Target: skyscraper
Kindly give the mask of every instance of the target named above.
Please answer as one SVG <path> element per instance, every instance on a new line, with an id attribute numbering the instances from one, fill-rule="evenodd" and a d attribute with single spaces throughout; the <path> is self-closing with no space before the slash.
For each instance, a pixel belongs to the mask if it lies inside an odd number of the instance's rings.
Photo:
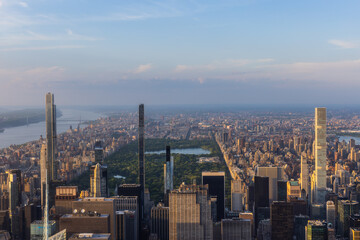
<path id="1" fill-rule="evenodd" d="M 178 190 L 173 190 L 169 195 L 169 240 L 195 240 L 200 239 L 213 240 L 213 226 L 211 218 L 211 204 L 207 186 L 187 185 L 182 184 Z"/>
<path id="2" fill-rule="evenodd" d="M 278 200 L 277 197 L 278 194 L 277 183 L 278 180 L 285 180 L 284 178 L 285 174 L 284 173 L 284 169 L 280 167 L 258 167 L 256 176 L 268 177 L 269 179 L 269 198 L 270 202 L 276 201 Z"/>
<path id="3" fill-rule="evenodd" d="M 54 103 L 54 95 L 50 93 L 47 93 L 46 96 L 46 110 L 45 108 L 46 114 L 46 146 L 47 152 L 46 156 L 48 172 L 48 181 L 52 181 L 57 180 L 57 173 L 56 152 L 57 154 L 56 141 L 57 137 L 56 130 L 56 106 Z"/>
<path id="4" fill-rule="evenodd" d="M 139 168 L 139 174 L 140 194 L 140 219 L 143 219 L 144 205 L 145 182 L 145 168 L 144 141 L 144 104 L 140 104 L 139 107 L 139 116 L 138 137 L 138 148 L 139 154 L 138 152 L 139 162 L 138 160 Z"/>
<path id="5" fill-rule="evenodd" d="M 43 143 L 41 148 L 40 157 L 40 166 L 41 184 L 41 203 L 42 209 L 45 205 L 46 183 L 47 161 L 47 145 L 44 143 Z"/>
<path id="6" fill-rule="evenodd" d="M 220 220 L 224 218 L 225 208 L 225 172 L 202 172 L 202 184 L 204 185 L 208 184 L 209 186 L 209 195 L 212 196 L 216 196 L 217 198 L 216 207 L 217 211 L 216 212 L 217 217 L 217 221 L 222 221 Z"/>
<path id="7" fill-rule="evenodd" d="M 91 196 L 96 197 L 107 197 L 108 188 L 107 171 L 107 166 L 102 166 L 99 162 L 95 165 L 91 166 L 90 171 L 90 188 Z"/>
<path id="8" fill-rule="evenodd" d="M 327 223 L 332 225 L 332 228 L 335 228 L 335 222 L 336 218 L 335 205 L 333 201 L 327 201 L 326 204 L 326 219 Z"/>
<path id="9" fill-rule="evenodd" d="M 235 179 L 237 180 L 231 180 L 231 211 L 240 212 L 243 210 L 243 195 L 241 187 L 242 183 L 243 182 L 239 179 Z"/>
<path id="10" fill-rule="evenodd" d="M 153 207 L 151 210 L 151 223 L 152 233 L 156 233 L 158 237 L 159 240 L 168 240 L 169 238 L 169 207 L 166 207 L 159 203 L 157 207 Z"/>
<path id="11" fill-rule="evenodd" d="M 286 202 L 280 202 L 276 201 L 271 204 L 271 210 L 270 219 L 271 217 L 272 238 L 270 239 L 292 239 L 293 232 L 294 228 L 294 220 L 293 207 L 292 203 Z"/>
<path id="12" fill-rule="evenodd" d="M 173 190 L 173 176 L 174 162 L 172 156 L 171 158 L 170 146 L 166 146 L 166 162 L 164 165 L 164 193 L 166 194 L 171 191 Z"/>
<path id="13" fill-rule="evenodd" d="M 94 145 L 95 161 L 95 163 L 98 163 L 103 164 L 104 158 L 104 152 L 102 144 L 102 141 L 98 140 L 97 140 Z"/>
<path id="14" fill-rule="evenodd" d="M 305 196 L 309 194 L 309 172 L 306 155 L 301 155 L 301 171 L 300 175 L 301 187 L 301 191 L 303 191 L 304 190 L 306 194 Z"/>
<path id="15" fill-rule="evenodd" d="M 326 152 L 327 148 L 326 139 L 326 108 L 315 108 L 315 201 L 321 203 L 325 203 L 326 187 Z"/>

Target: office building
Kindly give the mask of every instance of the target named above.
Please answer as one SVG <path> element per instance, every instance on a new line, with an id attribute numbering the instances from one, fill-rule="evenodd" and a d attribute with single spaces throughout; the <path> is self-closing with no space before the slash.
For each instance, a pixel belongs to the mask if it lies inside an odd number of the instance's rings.
<path id="1" fill-rule="evenodd" d="M 59 231 L 66 229 L 67 235 L 71 236 L 76 233 L 111 233 L 110 228 L 110 221 L 109 214 L 103 214 L 96 212 L 88 211 L 85 209 L 81 209 L 79 213 L 76 209 L 73 214 L 66 214 L 60 217 L 59 226 Z"/>
<path id="2" fill-rule="evenodd" d="M 46 120 L 45 118 L 46 124 L 46 160 L 48 176 L 48 181 L 52 181 L 57 180 L 57 172 L 58 168 L 56 160 L 57 148 L 57 143 L 56 120 L 56 107 L 54 103 L 54 95 L 50 93 L 46 93 L 46 103 L 45 112 Z"/>
<path id="3" fill-rule="evenodd" d="M 73 234 L 68 240 L 102 240 L 110 240 L 111 238 L 111 234 L 107 233 L 75 233 L 77 234 Z"/>
<path id="4" fill-rule="evenodd" d="M 296 238 L 296 240 L 304 240 L 306 239 L 305 228 L 307 226 L 309 218 L 309 216 L 301 215 L 299 215 L 294 217 L 294 234 Z"/>
<path id="5" fill-rule="evenodd" d="M 300 179 L 301 191 L 304 190 L 306 195 L 305 195 L 306 197 L 309 193 L 309 169 L 307 161 L 307 159 L 306 155 L 302 154 L 301 157 L 301 168 Z"/>
<path id="6" fill-rule="evenodd" d="M 168 240 L 169 238 L 169 207 L 165 207 L 163 204 L 159 203 L 157 206 L 152 208 L 151 211 L 151 232 L 157 234 L 159 240 Z"/>
<path id="7" fill-rule="evenodd" d="M 103 164 L 104 160 L 104 150 L 102 144 L 103 144 L 102 141 L 98 140 L 96 141 L 95 142 L 94 147 L 95 163 L 98 163 Z"/>
<path id="8" fill-rule="evenodd" d="M 126 211 L 117 211 L 116 214 L 116 239 L 119 240 L 137 240 L 139 239 L 138 234 L 138 224 L 136 216 L 136 212 L 134 211 L 124 210 Z"/>
<path id="9" fill-rule="evenodd" d="M 291 198 L 301 198 L 301 194 L 300 185 L 298 181 L 288 181 L 287 184 L 287 201 L 290 201 Z"/>
<path id="10" fill-rule="evenodd" d="M 140 104 L 139 107 L 139 120 L 138 125 L 139 123 L 138 130 L 138 154 L 139 174 L 140 194 L 139 198 L 140 208 L 139 207 L 140 213 L 140 219 L 144 219 L 143 212 L 144 214 L 144 203 L 145 195 L 144 197 L 145 191 L 145 149 L 144 122 L 144 104 Z M 136 196 L 138 195 L 133 195 Z"/>
<path id="11" fill-rule="evenodd" d="M 231 180 L 231 211 L 235 212 L 239 212 L 243 211 L 243 205 L 244 207 L 243 199 L 244 195 L 242 191 L 242 181 L 239 179 L 235 179 L 237 180 Z"/>
<path id="12" fill-rule="evenodd" d="M 350 228 L 350 238 L 348 239 L 353 240 L 360 240 L 360 228 Z"/>
<path id="13" fill-rule="evenodd" d="M 43 233 L 44 227 L 43 229 L 44 223 L 42 220 L 37 220 L 32 223 L 31 222 L 30 233 L 30 239 L 33 240 L 43 240 Z M 50 236 L 56 233 L 56 222 L 52 220 L 48 222 L 48 232 Z"/>
<path id="14" fill-rule="evenodd" d="M 169 195 L 169 240 L 191 240 L 202 239 L 213 240 L 213 226 L 211 218 L 211 205 L 210 198 L 208 194 L 208 186 L 186 185 L 182 184 L 178 190 L 173 190 Z"/>
<path id="15" fill-rule="evenodd" d="M 47 170 L 47 144 L 43 143 L 41 148 L 40 157 L 40 174 L 41 178 L 40 182 L 41 186 L 41 204 L 42 208 L 44 208 L 46 199 L 45 200 L 46 188 L 46 184 L 47 178 L 46 174 Z"/>
<path id="16" fill-rule="evenodd" d="M 335 228 L 336 228 L 335 223 L 336 225 L 336 210 L 334 202 L 330 201 L 327 201 L 326 204 L 326 220 L 329 226 L 330 223 L 332 227 Z"/>
<path id="17" fill-rule="evenodd" d="M 95 212 L 100 213 L 103 215 L 109 215 L 110 223 L 110 232 L 113 240 L 117 240 L 115 238 L 116 234 L 116 230 L 115 225 L 116 225 L 115 212 L 116 212 L 114 199 L 108 198 L 104 198 L 100 197 L 98 198 L 90 197 L 88 198 L 78 199 L 72 202 L 72 212 L 76 211 L 78 214 L 83 208 L 87 212 Z"/>
<path id="18" fill-rule="evenodd" d="M 292 239 L 292 237 L 294 229 L 294 221 L 293 206 L 291 203 L 285 202 L 280 202 L 274 201 L 271 205 L 270 215 L 272 239 Z"/>
<path id="19" fill-rule="evenodd" d="M 257 229 L 258 225 L 261 220 L 267 219 L 270 217 L 269 198 L 269 178 L 267 177 L 263 177 L 255 176 L 254 179 L 254 199 L 255 219 L 255 229 Z"/>
<path id="20" fill-rule="evenodd" d="M 221 222 L 221 239 L 224 240 L 251 240 L 251 221 L 248 219 L 235 218 L 231 219 L 222 219 Z"/>
<path id="21" fill-rule="evenodd" d="M 168 193 L 173 190 L 173 181 L 174 161 L 172 157 L 171 158 L 170 146 L 166 146 L 166 160 L 164 166 L 164 198 L 167 205 L 168 201 Z"/>
<path id="22" fill-rule="evenodd" d="M 326 168 L 327 158 L 326 154 L 327 150 L 326 135 L 326 108 L 315 108 L 315 201 L 319 203 L 325 203 L 326 187 Z"/>
<path id="23" fill-rule="evenodd" d="M 327 229 L 327 225 L 325 221 L 313 220 L 309 220 L 307 225 L 306 228 L 306 232 L 307 240 L 327 240 L 327 234 L 328 236 Z"/>
<path id="24" fill-rule="evenodd" d="M 339 234 L 343 237 L 349 237 L 349 230 L 350 226 L 349 221 L 349 217 L 355 214 L 359 213 L 359 204 L 357 201 L 341 200 L 339 201 L 338 202 L 338 220 L 339 218 L 338 225 L 338 234 Z"/>
<path id="25" fill-rule="evenodd" d="M 225 172 L 202 172 L 202 185 L 204 185 L 208 184 L 209 194 L 211 196 L 216 196 L 217 198 L 216 204 L 217 212 L 217 221 L 219 221 L 224 218 L 225 208 Z"/>
<path id="26" fill-rule="evenodd" d="M 78 197 L 78 187 L 76 186 L 60 186 L 56 188 L 55 202 L 55 206 L 56 214 L 61 215 L 67 214 L 71 214 L 72 212 L 72 201 L 76 200 Z"/>
<path id="27" fill-rule="evenodd" d="M 278 201 L 286 201 L 287 199 L 287 181 L 282 180 L 278 180 L 277 183 L 277 197 Z"/>
<path id="28" fill-rule="evenodd" d="M 278 195 L 277 182 L 279 180 L 286 180 L 285 177 L 284 169 L 280 167 L 258 167 L 257 170 L 256 176 L 267 177 L 269 178 L 269 202 L 278 201 L 277 196 Z"/>
<path id="29" fill-rule="evenodd" d="M 97 164 L 90 167 L 90 193 L 92 197 L 107 197 L 108 193 L 108 183 L 107 170 L 107 166 L 102 165 L 98 162 Z"/>
<path id="30" fill-rule="evenodd" d="M 254 216 L 252 212 L 243 212 L 239 213 L 239 218 L 244 219 L 246 219 L 250 220 L 251 226 L 250 225 L 251 231 L 251 236 L 254 237 L 255 235 L 255 231 L 254 227 L 255 229 L 254 220 Z"/>

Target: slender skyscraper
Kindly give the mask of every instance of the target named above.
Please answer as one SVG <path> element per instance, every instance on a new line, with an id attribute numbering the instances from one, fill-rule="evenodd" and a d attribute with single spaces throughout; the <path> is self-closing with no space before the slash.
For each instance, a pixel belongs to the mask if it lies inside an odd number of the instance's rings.
<path id="1" fill-rule="evenodd" d="M 301 191 L 305 190 L 305 196 L 308 195 L 309 191 L 309 171 L 307 162 L 307 158 L 305 154 L 304 156 L 302 153 L 301 158 L 301 171 L 300 175 L 301 183 Z"/>
<path id="2" fill-rule="evenodd" d="M 145 186 L 145 168 L 144 147 L 144 104 L 140 104 L 139 107 L 139 119 L 138 138 L 139 158 L 139 182 L 141 190 L 140 203 L 140 218 L 143 219 L 144 198 Z"/>
<path id="3" fill-rule="evenodd" d="M 47 93 L 46 96 L 46 138 L 47 160 L 48 176 L 48 181 L 52 181 L 57 180 L 57 174 L 56 153 L 57 152 L 56 145 L 56 137 L 57 139 L 56 130 L 56 107 L 54 103 L 54 95 L 51 93 Z"/>
<path id="4" fill-rule="evenodd" d="M 43 209 L 45 205 L 46 183 L 47 179 L 48 179 L 46 175 L 47 171 L 47 151 L 46 146 L 48 146 L 44 143 L 43 143 L 41 148 L 40 159 L 40 168 L 41 186 L 41 205 Z"/>
<path id="5" fill-rule="evenodd" d="M 315 196 L 316 202 L 321 203 L 325 203 L 326 187 L 326 152 L 327 148 L 326 141 L 326 108 L 315 108 Z"/>
<path id="6" fill-rule="evenodd" d="M 164 165 L 164 179 L 165 177 L 164 186 L 164 193 L 166 194 L 173 190 L 173 168 L 174 170 L 173 162 L 173 158 L 171 157 L 170 146 L 166 146 L 166 162 Z"/>

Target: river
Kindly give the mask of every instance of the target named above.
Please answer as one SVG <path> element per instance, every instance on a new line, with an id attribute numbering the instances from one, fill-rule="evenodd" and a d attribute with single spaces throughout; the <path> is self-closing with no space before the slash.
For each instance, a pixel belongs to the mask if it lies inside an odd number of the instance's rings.
<path id="1" fill-rule="evenodd" d="M 18 127 L 6 128 L 4 132 L 0 134 L 0 148 L 4 148 L 8 147 L 12 144 L 22 144 L 31 141 L 38 140 L 41 134 L 45 138 L 45 121 L 41 122 Z M 71 124 L 73 128 L 76 128 L 80 122 L 80 118 L 82 122 L 83 121 L 95 120 L 103 116 L 99 113 L 92 112 L 90 111 L 73 109 L 69 108 L 59 108 L 63 114 L 60 118 L 57 118 L 57 133 L 59 134 L 67 131 L 70 127 Z M 85 127 L 87 125 L 82 124 L 81 127 Z"/>
<path id="2" fill-rule="evenodd" d="M 341 143 L 344 139 L 346 142 L 349 142 L 350 139 L 354 139 L 355 140 L 355 144 L 358 145 L 360 145 L 360 137 L 344 136 L 339 136 L 339 140 Z"/>

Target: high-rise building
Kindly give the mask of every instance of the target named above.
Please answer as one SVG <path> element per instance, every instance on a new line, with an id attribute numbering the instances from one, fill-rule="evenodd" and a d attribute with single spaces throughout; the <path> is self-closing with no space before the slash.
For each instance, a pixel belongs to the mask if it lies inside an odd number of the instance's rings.
<path id="1" fill-rule="evenodd" d="M 202 172 L 202 185 L 204 185 L 208 184 L 208 188 L 209 196 L 216 196 L 217 198 L 216 205 L 216 209 L 217 221 L 219 221 L 224 218 L 225 208 L 225 172 Z"/>
<path id="2" fill-rule="evenodd" d="M 138 125 L 139 123 L 138 130 L 138 149 L 139 153 L 138 154 L 139 174 L 140 194 L 139 203 L 140 201 L 140 219 L 144 218 L 143 214 L 144 212 L 144 201 L 145 195 L 144 197 L 145 191 L 145 151 L 144 126 L 144 104 L 140 104 L 139 107 L 139 120 Z"/>
<path id="3" fill-rule="evenodd" d="M 107 197 L 108 193 L 108 185 L 107 170 L 107 166 L 102 165 L 98 162 L 97 164 L 90 167 L 90 192 L 91 196 L 96 197 Z"/>
<path id="4" fill-rule="evenodd" d="M 102 145 L 102 141 L 98 140 L 97 140 L 94 145 L 94 151 L 95 159 L 95 163 L 98 163 L 103 164 L 104 158 L 104 150 Z"/>
<path id="5" fill-rule="evenodd" d="M 326 154 L 327 150 L 326 135 L 326 108 L 315 108 L 315 198 L 316 202 L 321 203 L 325 203 L 326 189 L 326 168 L 327 158 Z"/>
<path id="6" fill-rule="evenodd" d="M 159 203 L 157 207 L 153 207 L 151 210 L 151 228 L 152 228 L 151 232 L 157 234 L 159 240 L 168 240 L 169 238 L 169 207 L 166 207 Z"/>
<path id="7" fill-rule="evenodd" d="M 267 219 L 270 217 L 269 198 L 269 179 L 270 178 L 266 177 L 255 176 L 254 179 L 254 199 L 255 219 L 255 231 L 258 227 L 258 225 L 261 220 Z"/>
<path id="8" fill-rule="evenodd" d="M 305 229 L 307 238 L 305 239 L 310 240 L 327 240 L 327 225 L 325 221 L 313 220 L 309 220 L 307 225 Z"/>
<path id="9" fill-rule="evenodd" d="M 304 190 L 306 194 L 305 196 L 307 196 L 309 193 L 309 170 L 308 166 L 307 159 L 306 155 L 301 154 L 301 171 L 300 175 L 301 191 Z"/>
<path id="10" fill-rule="evenodd" d="M 72 212 L 72 201 L 76 200 L 78 196 L 78 187 L 76 186 L 60 186 L 56 188 L 55 203 L 56 214 L 61 215 L 67 214 L 71 214 Z"/>
<path id="11" fill-rule="evenodd" d="M 138 240 L 138 228 L 137 230 L 138 225 L 136 217 L 136 212 L 134 211 L 124 210 L 126 211 L 117 211 L 116 214 L 116 239 L 119 240 Z"/>
<path id="12" fill-rule="evenodd" d="M 292 237 L 294 229 L 294 221 L 293 206 L 291 203 L 285 202 L 280 202 L 276 201 L 271 204 L 271 214 L 270 214 L 272 233 L 272 239 L 292 239 Z"/>
<path id="13" fill-rule="evenodd" d="M 348 239 L 353 240 L 360 240 L 360 228 L 350 228 L 350 238 Z"/>
<path id="14" fill-rule="evenodd" d="M 277 197 L 278 201 L 287 201 L 287 181 L 282 180 L 278 180 L 277 183 Z"/>
<path id="15" fill-rule="evenodd" d="M 309 216 L 303 215 L 299 215 L 294 217 L 294 234 L 296 238 L 296 240 L 305 240 L 306 238 L 305 227 L 307 226 L 309 218 Z"/>
<path id="16" fill-rule="evenodd" d="M 56 120 L 56 106 L 54 103 L 54 95 L 51 93 L 47 93 L 46 96 L 46 109 L 45 107 L 46 113 L 46 148 L 47 152 L 46 157 L 46 162 L 48 171 L 48 181 L 52 181 L 57 180 L 57 171 L 58 169 L 56 160 L 57 148 L 57 143 Z"/>
<path id="17" fill-rule="evenodd" d="M 166 161 L 164 165 L 164 189 L 165 199 L 167 199 L 167 196 L 169 192 L 173 190 L 173 179 L 174 161 L 172 157 L 171 158 L 170 146 L 166 146 Z"/>
<path id="18" fill-rule="evenodd" d="M 338 220 L 339 218 L 338 225 L 339 223 L 338 230 L 338 234 L 339 234 L 343 237 L 349 237 L 349 217 L 354 214 L 359 212 L 359 204 L 357 201 L 341 200 L 339 201 L 338 202 Z"/>
<path id="19" fill-rule="evenodd" d="M 237 180 L 231 180 L 231 211 L 235 212 L 239 212 L 243 211 L 243 200 L 242 185 L 242 181 L 239 179 L 235 179 Z"/>
<path id="20" fill-rule="evenodd" d="M 300 185 L 298 181 L 288 181 L 287 184 L 287 201 L 290 201 L 291 198 L 300 198 L 301 196 L 301 194 Z"/>
<path id="21" fill-rule="evenodd" d="M 41 220 L 37 220 L 32 223 L 31 222 L 30 233 L 30 239 L 33 240 L 42 240 L 43 238 L 44 226 L 44 222 Z M 56 233 L 57 225 L 56 227 L 56 222 L 52 220 L 50 220 L 48 224 L 48 232 L 50 236 Z"/>
<path id="22" fill-rule="evenodd" d="M 332 228 L 335 228 L 336 220 L 336 210 L 335 205 L 333 201 L 327 201 L 326 204 L 326 219 L 327 223 L 332 225 Z"/>
<path id="23" fill-rule="evenodd" d="M 182 184 L 178 190 L 173 190 L 169 195 L 169 240 L 195 240 L 200 239 L 213 240 L 213 226 L 211 216 L 211 205 L 210 198 L 208 194 L 208 186 L 186 185 Z"/>
<path id="24" fill-rule="evenodd" d="M 285 176 L 284 169 L 280 167 L 258 167 L 256 176 L 268 177 L 269 179 L 269 198 L 270 202 L 277 201 L 277 193 L 278 195 L 277 182 L 279 180 L 285 180 Z"/>
<path id="25" fill-rule="evenodd" d="M 248 219 L 236 218 L 232 218 L 234 219 L 222 219 L 221 222 L 221 239 L 224 240 L 251 240 L 251 221 Z"/>
<path id="26" fill-rule="evenodd" d="M 43 143 L 41 148 L 40 157 L 40 173 L 41 191 L 41 205 L 43 209 L 45 205 L 46 183 L 46 179 L 47 179 L 46 175 L 47 169 L 47 145 L 44 143 Z"/>

